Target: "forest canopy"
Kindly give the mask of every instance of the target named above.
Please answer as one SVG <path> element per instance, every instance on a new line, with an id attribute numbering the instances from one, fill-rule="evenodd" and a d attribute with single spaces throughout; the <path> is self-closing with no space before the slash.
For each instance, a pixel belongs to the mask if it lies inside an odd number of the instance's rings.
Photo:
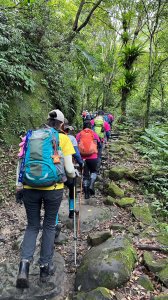
<path id="1" fill-rule="evenodd" d="M 62 109 L 67 117 L 71 120 L 78 121 L 78 117 L 83 109 L 94 111 L 99 108 L 113 112 L 116 117 L 121 120 L 131 120 L 144 127 L 148 127 L 153 120 L 164 122 L 167 118 L 168 98 L 167 94 L 168 86 L 167 76 L 168 68 L 168 5 L 166 0 L 134 0 L 130 1 L 124 0 L 93 0 L 89 1 L 81 0 L 54 0 L 50 1 L 38 0 L 0 0 L 0 93 L 1 97 L 0 108 L 0 121 L 2 126 L 12 126 L 12 133 L 16 133 L 28 126 L 34 127 L 46 119 L 46 110 L 57 107 Z M 10 117 L 12 111 L 12 122 Z"/>

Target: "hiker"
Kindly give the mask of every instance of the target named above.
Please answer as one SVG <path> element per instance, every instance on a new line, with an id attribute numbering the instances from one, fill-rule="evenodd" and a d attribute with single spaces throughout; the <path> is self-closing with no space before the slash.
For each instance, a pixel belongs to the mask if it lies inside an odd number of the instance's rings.
<path id="1" fill-rule="evenodd" d="M 16 199 L 17 202 L 23 201 L 25 208 L 28 222 L 23 239 L 21 250 L 21 259 L 19 267 L 19 271 L 16 283 L 16 288 L 29 288 L 29 283 L 28 279 L 30 262 L 32 261 L 35 250 L 37 237 L 40 227 L 40 212 L 43 203 L 45 213 L 44 216 L 39 263 L 40 267 L 40 281 L 45 282 L 49 279 L 50 275 L 53 275 L 55 271 L 55 267 L 52 260 L 54 252 L 55 226 L 55 221 L 63 196 L 64 181 L 66 180 L 65 173 L 71 178 L 75 178 L 75 170 L 72 160 L 72 156 L 75 152 L 72 144 L 68 136 L 64 134 L 58 133 L 64 121 L 64 115 L 60 110 L 56 109 L 48 113 L 47 125 L 43 125 L 40 129 L 33 131 L 28 131 L 26 137 L 22 143 L 19 155 L 21 162 L 17 170 Z"/>
<path id="2" fill-rule="evenodd" d="M 101 163 L 101 159 L 103 147 L 103 143 L 105 142 L 105 136 L 108 140 L 110 136 L 110 129 L 109 125 L 106 121 L 105 122 L 103 118 L 104 116 L 104 112 L 101 110 L 99 110 L 95 119 L 91 120 L 92 129 L 96 132 L 99 137 L 101 142 L 101 146 L 99 150 L 98 161 L 98 173 L 100 168 Z"/>
<path id="3" fill-rule="evenodd" d="M 114 122 L 114 116 L 113 115 L 109 113 L 105 113 L 104 116 L 104 121 L 105 121 L 110 125 L 110 129 L 111 131 L 113 120 Z"/>
<path id="4" fill-rule="evenodd" d="M 108 113 L 108 117 L 109 121 L 108 123 L 109 123 L 111 128 L 112 128 L 112 124 L 114 121 L 114 116 L 110 113 Z"/>
<path id="5" fill-rule="evenodd" d="M 71 133 L 74 129 L 71 125 L 70 127 L 68 120 L 66 120 L 64 126 L 64 132 L 67 134 L 71 141 L 73 145 L 75 152 L 73 155 L 74 162 L 75 162 L 79 165 L 81 172 L 84 164 L 84 163 L 79 150 L 77 141 L 76 139 Z M 74 182 L 71 178 L 68 178 L 65 184 L 69 189 L 69 218 L 73 218 L 74 212 Z M 73 183 L 71 182 L 73 181 Z"/>
<path id="6" fill-rule="evenodd" d="M 87 111 L 89 110 L 86 110 L 82 112 L 82 114 L 83 122 L 87 120 L 91 120 L 91 116 L 89 112 Z"/>
<path id="7" fill-rule="evenodd" d="M 91 129 L 91 122 L 90 120 L 86 120 L 83 125 L 83 130 L 77 134 L 76 139 L 78 143 L 79 150 L 81 154 L 82 158 L 85 162 L 84 166 L 83 181 L 83 186 L 85 197 L 85 199 L 89 199 L 90 195 L 94 195 L 95 194 L 94 185 L 97 177 L 97 173 L 98 153 L 99 148 L 100 149 L 101 145 L 100 140 L 97 134 L 92 130 Z"/>
<path id="8" fill-rule="evenodd" d="M 64 124 L 62 132 L 67 135 L 70 139 L 73 145 L 75 152 L 72 156 L 75 161 L 79 166 L 82 171 L 83 165 L 84 163 L 82 159 L 78 148 L 78 144 L 76 138 L 70 133 L 75 129 L 71 126 L 70 126 L 68 121 L 65 117 L 64 122 Z M 73 179 L 68 177 L 66 182 L 65 183 L 69 190 L 69 200 L 68 198 L 69 204 L 69 218 L 71 218 L 71 220 L 74 216 L 74 185 L 75 183 Z M 55 237 L 55 241 L 56 243 L 61 230 L 61 226 L 60 226 L 58 214 L 57 214 L 56 218 Z"/>

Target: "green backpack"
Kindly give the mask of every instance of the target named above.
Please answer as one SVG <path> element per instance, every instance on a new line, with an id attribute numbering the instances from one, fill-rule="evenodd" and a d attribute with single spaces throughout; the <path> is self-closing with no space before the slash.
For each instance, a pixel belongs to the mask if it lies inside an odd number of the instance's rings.
<path id="1" fill-rule="evenodd" d="M 104 122 L 103 118 L 98 116 L 98 117 L 95 118 L 94 123 L 94 130 L 98 135 L 101 139 L 104 138 L 104 128 L 103 126 Z"/>

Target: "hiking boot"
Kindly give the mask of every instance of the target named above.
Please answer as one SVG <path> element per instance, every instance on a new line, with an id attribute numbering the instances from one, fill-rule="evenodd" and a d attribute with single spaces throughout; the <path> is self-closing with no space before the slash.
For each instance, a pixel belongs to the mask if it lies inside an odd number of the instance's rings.
<path id="1" fill-rule="evenodd" d="M 29 283 L 28 279 L 29 273 L 29 268 L 30 262 L 28 260 L 24 259 L 22 260 L 21 261 L 19 267 L 19 271 L 16 282 L 16 287 L 19 288 L 23 289 L 25 288 L 29 288 Z"/>
<path id="2" fill-rule="evenodd" d="M 84 187 L 84 191 L 85 199 L 89 199 L 90 198 L 89 187 Z"/>
<path id="3" fill-rule="evenodd" d="M 59 235 L 61 230 L 61 225 L 59 222 L 56 226 L 55 224 L 55 237 L 56 239 Z"/>
<path id="4" fill-rule="evenodd" d="M 95 195 L 94 185 L 97 177 L 97 174 L 95 173 L 91 173 L 91 181 L 90 182 L 89 191 L 91 195 Z"/>
<path id="5" fill-rule="evenodd" d="M 48 263 L 50 264 L 45 264 L 40 266 L 40 281 L 44 283 L 45 282 L 49 279 L 50 276 L 54 275 L 56 269 L 53 263 Z"/>
<path id="6" fill-rule="evenodd" d="M 74 210 L 70 210 L 69 213 L 69 218 L 72 219 L 74 218 Z"/>
<path id="7" fill-rule="evenodd" d="M 89 199 L 90 197 L 89 189 L 90 181 L 90 180 L 85 179 L 83 182 L 83 189 L 85 197 L 85 199 Z"/>

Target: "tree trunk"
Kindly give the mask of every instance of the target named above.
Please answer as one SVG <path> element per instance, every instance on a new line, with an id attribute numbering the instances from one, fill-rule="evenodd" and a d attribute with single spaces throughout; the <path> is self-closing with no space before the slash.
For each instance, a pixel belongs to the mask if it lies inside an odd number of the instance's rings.
<path id="1" fill-rule="evenodd" d="M 163 117 L 165 115 L 164 108 L 164 98 L 165 96 L 164 85 L 162 81 L 162 77 L 160 80 L 161 80 L 161 84 L 160 82 L 161 88 L 161 111 Z"/>
<path id="2" fill-rule="evenodd" d="M 151 103 L 152 87 L 152 71 L 153 73 L 152 68 L 152 43 L 153 37 L 151 34 L 150 38 L 149 53 L 149 59 L 148 76 L 147 90 L 146 95 L 146 105 L 145 122 L 145 128 L 148 128 L 149 124 L 149 120 L 150 110 Z"/>
<path id="3" fill-rule="evenodd" d="M 128 94 L 129 94 L 127 89 L 126 88 L 122 88 L 121 93 L 121 112 L 122 116 L 126 116 L 126 106 Z"/>

